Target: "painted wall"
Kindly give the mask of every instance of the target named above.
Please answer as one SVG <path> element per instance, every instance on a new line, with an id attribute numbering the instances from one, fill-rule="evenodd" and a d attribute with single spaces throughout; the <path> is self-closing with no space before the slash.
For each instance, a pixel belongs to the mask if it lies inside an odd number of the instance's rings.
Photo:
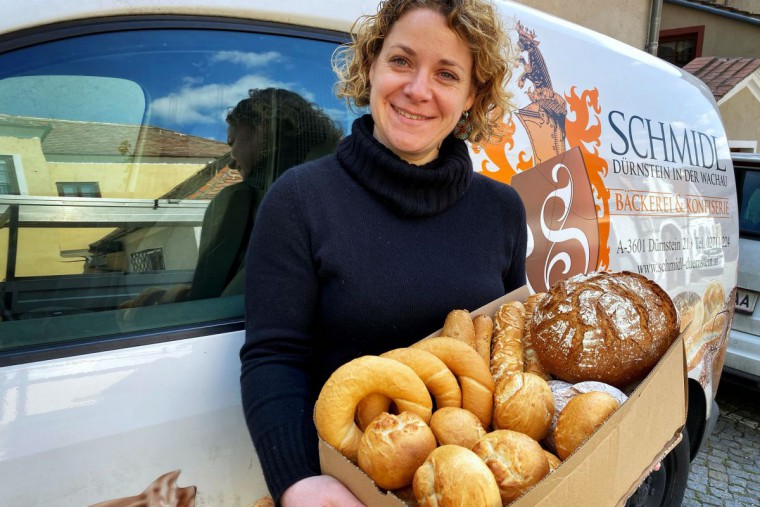
<path id="1" fill-rule="evenodd" d="M 742 140 L 757 141 L 760 147 L 760 123 L 757 118 L 760 118 L 760 97 L 756 96 L 749 88 L 744 88 L 723 102 L 719 104 L 721 115 L 724 119 L 728 140 Z"/>
<path id="2" fill-rule="evenodd" d="M 699 10 L 687 8 L 664 2 L 660 29 L 663 30 L 705 25 L 702 56 L 729 56 L 760 57 L 760 26 L 731 19 L 723 16 L 715 15 Z"/>
<path id="3" fill-rule="evenodd" d="M 568 2 L 564 0 L 517 0 L 521 3 L 612 37 L 639 49 L 645 49 L 647 37 L 651 5 L 651 1 L 631 0 L 587 0 L 583 2 Z"/>

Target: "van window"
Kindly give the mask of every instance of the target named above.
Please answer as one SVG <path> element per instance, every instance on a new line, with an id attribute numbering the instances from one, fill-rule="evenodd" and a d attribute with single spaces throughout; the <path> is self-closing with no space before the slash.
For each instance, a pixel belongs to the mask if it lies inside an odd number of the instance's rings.
<path id="1" fill-rule="evenodd" d="M 742 236 L 760 238 L 760 169 L 754 170 L 747 167 L 742 167 L 735 165 L 735 172 L 737 184 L 738 202 L 740 207 L 739 214 L 739 218 L 740 232 Z"/>
<path id="2" fill-rule="evenodd" d="M 355 117 L 333 93 L 335 79 L 329 59 L 339 41 L 334 34 L 297 34 L 277 27 L 223 26 L 217 19 L 210 30 L 196 22 L 191 28 L 178 28 L 176 19 L 171 26 L 131 29 L 125 21 L 116 32 L 91 27 L 79 35 L 0 53 L 0 351 L 182 328 L 203 323 L 241 321 L 245 249 L 260 198 L 284 169 L 330 152 Z M 231 155 L 226 118 L 238 106 L 236 136 L 247 142 L 246 169 Z"/>

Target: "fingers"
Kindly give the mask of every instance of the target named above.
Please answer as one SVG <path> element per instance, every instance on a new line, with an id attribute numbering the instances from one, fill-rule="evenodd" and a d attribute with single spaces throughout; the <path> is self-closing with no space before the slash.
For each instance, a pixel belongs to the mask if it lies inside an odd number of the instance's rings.
<path id="1" fill-rule="evenodd" d="M 330 476 L 321 475 L 305 478 L 295 483 L 285 490 L 280 500 L 281 507 L 365 507 L 342 483 Z"/>

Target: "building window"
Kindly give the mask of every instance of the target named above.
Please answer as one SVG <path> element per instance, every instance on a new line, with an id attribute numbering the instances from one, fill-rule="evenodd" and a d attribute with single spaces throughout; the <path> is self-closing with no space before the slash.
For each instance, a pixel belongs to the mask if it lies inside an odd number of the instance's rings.
<path id="1" fill-rule="evenodd" d="M 0 155 L 0 194 L 13 195 L 20 195 L 19 187 L 14 164 L 13 157 L 6 155 Z"/>
<path id="2" fill-rule="evenodd" d="M 97 182 L 57 182 L 56 184 L 59 196 L 66 197 L 101 197 L 99 185 Z"/>
<path id="3" fill-rule="evenodd" d="M 693 59 L 702 56 L 702 45 L 704 33 L 704 26 L 693 26 L 675 29 L 661 30 L 659 38 L 657 56 L 681 68 Z"/>

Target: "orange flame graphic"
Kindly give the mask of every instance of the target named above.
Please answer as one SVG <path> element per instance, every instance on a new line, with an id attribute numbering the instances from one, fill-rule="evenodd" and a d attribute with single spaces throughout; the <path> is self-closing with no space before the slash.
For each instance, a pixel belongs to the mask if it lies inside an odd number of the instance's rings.
<path id="1" fill-rule="evenodd" d="M 610 232 L 609 213 L 609 203 L 610 193 L 604 183 L 604 177 L 608 172 L 608 166 L 606 160 L 599 156 L 599 151 L 601 131 L 601 122 L 598 117 L 602 112 L 598 102 L 599 94 L 598 89 L 584 90 L 579 97 L 576 93 L 576 87 L 572 87 L 569 95 L 565 95 L 571 115 L 567 115 L 565 123 L 567 140 L 570 147 L 580 147 L 595 197 L 597 213 L 600 244 L 598 270 L 608 269 L 610 262 L 610 250 L 608 242 Z"/>
<path id="2" fill-rule="evenodd" d="M 473 152 L 479 154 L 483 151 L 488 158 L 481 163 L 481 169 L 484 174 L 498 181 L 505 183 L 509 183 L 511 179 L 517 172 L 521 172 L 530 168 L 534 165 L 532 157 L 525 159 L 529 156 L 523 150 L 519 154 L 519 159 L 516 170 L 506 157 L 507 151 L 514 148 L 514 134 L 516 130 L 516 125 L 511 113 L 506 122 L 501 122 L 498 131 L 499 138 L 481 146 L 472 145 Z"/>

